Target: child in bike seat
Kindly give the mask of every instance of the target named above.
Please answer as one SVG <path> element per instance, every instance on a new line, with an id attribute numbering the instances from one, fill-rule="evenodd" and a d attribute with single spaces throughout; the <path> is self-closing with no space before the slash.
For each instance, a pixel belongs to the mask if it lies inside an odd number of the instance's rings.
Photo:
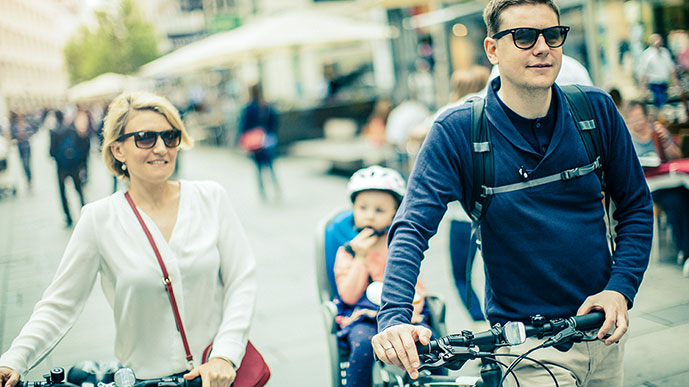
<path id="1" fill-rule="evenodd" d="M 353 219 L 357 235 L 338 249 L 334 266 L 335 283 L 340 297 L 335 301 L 338 305 L 338 314 L 336 318 L 340 328 L 338 335 L 341 345 L 350 350 L 349 365 L 346 378 L 348 386 L 370 386 L 373 361 L 371 339 L 377 332 L 376 316 L 378 311 L 387 255 L 387 235 L 393 219 L 405 193 L 406 183 L 397 171 L 379 166 L 371 166 L 355 172 L 350 179 L 347 189 L 353 205 Z M 416 285 L 412 323 L 421 323 L 424 319 L 422 314 L 425 292 L 423 284 L 419 281 Z"/>

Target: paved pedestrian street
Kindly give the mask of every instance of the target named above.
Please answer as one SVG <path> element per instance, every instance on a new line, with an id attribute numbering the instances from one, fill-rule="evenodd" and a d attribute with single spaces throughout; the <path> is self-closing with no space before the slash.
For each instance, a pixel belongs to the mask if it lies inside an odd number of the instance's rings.
<path id="1" fill-rule="evenodd" d="M 324 330 L 317 298 L 314 264 L 316 224 L 325 216 L 349 205 L 345 192 L 346 178 L 326 174 L 327 164 L 306 159 L 283 157 L 276 162 L 276 171 L 282 187 L 283 197 L 262 202 L 258 194 L 255 166 L 247 157 L 227 149 L 198 146 L 181 155 L 179 177 L 183 179 L 209 179 L 219 182 L 226 188 L 253 246 L 257 260 L 258 299 L 250 337 L 269 363 L 273 375 L 268 386 L 306 386 L 321 387 L 329 385 L 329 362 Z M 48 134 L 43 130 L 32 139 L 34 182 L 31 192 L 26 189 L 17 160 L 10 159 L 10 167 L 19 186 L 18 196 L 0 198 L 0 351 L 5 351 L 28 318 L 35 304 L 52 278 L 72 230 L 65 227 L 59 196 L 54 161 L 48 157 Z M 653 259 L 633 308 L 625 361 L 625 386 L 686 386 L 689 379 L 689 364 L 687 348 L 689 341 L 689 279 L 682 277 L 680 268 L 670 252 Z M 53 366 L 68 367 L 81 360 L 112 360 L 114 328 L 111 312 L 97 282 L 93 293 L 72 329 L 51 353 L 27 375 L 29 380 L 37 380 Z M 448 243 L 448 224 L 444 221 L 433 240 L 422 270 L 424 280 L 430 292 L 443 295 L 448 305 L 448 329 L 452 332 L 473 328 L 460 304 L 451 278 Z M 85 193 L 87 201 L 94 201 L 111 193 L 113 180 L 107 173 L 98 155 L 94 151 L 89 168 L 89 180 Z M 68 183 L 69 198 L 75 215 L 78 211 L 78 196 Z M 462 373 L 476 372 L 476 365 L 469 365 Z"/>

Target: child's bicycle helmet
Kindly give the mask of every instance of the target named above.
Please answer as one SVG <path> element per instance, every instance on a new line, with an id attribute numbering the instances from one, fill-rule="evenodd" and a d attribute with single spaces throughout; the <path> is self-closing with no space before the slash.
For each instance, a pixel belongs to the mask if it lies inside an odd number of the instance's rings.
<path id="1" fill-rule="evenodd" d="M 360 169 L 351 176 L 347 188 L 348 193 L 352 202 L 354 202 L 356 195 L 360 192 L 368 190 L 377 190 L 390 192 L 400 204 L 406 192 L 406 183 L 398 171 L 392 169 L 376 165 L 368 167 Z"/>

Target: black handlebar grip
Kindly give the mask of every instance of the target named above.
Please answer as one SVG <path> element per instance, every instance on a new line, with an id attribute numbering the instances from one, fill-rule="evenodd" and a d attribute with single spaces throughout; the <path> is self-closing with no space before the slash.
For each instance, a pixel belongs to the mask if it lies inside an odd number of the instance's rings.
<path id="1" fill-rule="evenodd" d="M 418 355 L 419 354 L 430 354 L 435 343 L 435 342 L 436 341 L 433 340 L 429 341 L 429 344 L 424 345 L 419 342 L 416 342 L 416 347 Z"/>
<path id="2" fill-rule="evenodd" d="M 182 387 L 201 387 L 202 385 L 202 381 L 201 377 L 196 377 L 195 379 L 189 380 L 185 380 L 184 386 Z"/>
<path id="3" fill-rule="evenodd" d="M 605 320 L 605 313 L 600 311 L 595 311 L 585 315 L 575 316 L 571 318 L 575 329 L 582 331 L 600 328 L 603 324 Z"/>

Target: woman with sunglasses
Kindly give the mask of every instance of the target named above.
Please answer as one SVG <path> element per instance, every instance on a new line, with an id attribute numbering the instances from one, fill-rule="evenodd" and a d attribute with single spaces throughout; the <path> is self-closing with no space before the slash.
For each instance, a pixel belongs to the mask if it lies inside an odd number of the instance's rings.
<path id="1" fill-rule="evenodd" d="M 229 387 L 244 354 L 256 291 L 254 274 L 255 262 L 246 237 L 223 188 L 214 182 L 170 181 L 180 147 L 190 147 L 192 143 L 176 110 L 166 98 L 147 93 L 121 94 L 111 103 L 104 121 L 103 159 L 110 172 L 129 181 L 128 190 L 86 205 L 70 239 L 54 279 L 37 305 L 30 319 L 9 349 L 0 359 L 0 387 L 16 385 L 19 375 L 40 362 L 70 329 L 83 307 L 98 276 L 105 295 L 113 311 L 116 329 L 115 354 L 123 366 L 132 368 L 138 378 L 145 379 L 183 373 L 190 380 L 200 375 L 204 387 Z M 166 288 L 161 281 L 162 271 L 151 244 L 156 245 L 168 273 L 190 351 L 186 351 Z M 152 237 L 150 243 L 133 209 L 136 208 Z M 207 363 L 201 364 L 203 352 L 211 342 L 213 346 Z"/>

